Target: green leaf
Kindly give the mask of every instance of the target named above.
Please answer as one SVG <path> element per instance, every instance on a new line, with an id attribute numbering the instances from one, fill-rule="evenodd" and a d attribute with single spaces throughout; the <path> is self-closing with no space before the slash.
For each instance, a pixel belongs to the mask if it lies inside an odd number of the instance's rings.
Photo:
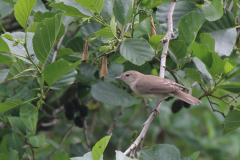
<path id="1" fill-rule="evenodd" d="M 35 34 L 32 41 L 33 41 L 33 48 L 36 55 L 39 61 L 43 62 L 45 64 L 52 48 L 57 37 L 59 30 L 60 30 L 61 22 L 63 16 L 61 15 L 56 15 L 55 17 L 43 20 L 43 22 L 38 24 L 37 28 L 36 29 Z M 46 34 L 47 33 L 49 34 Z"/>
<path id="2" fill-rule="evenodd" d="M 17 3 L 12 0 L 2 0 L 13 5 L 14 5 L 16 4 Z"/>
<path id="3" fill-rule="evenodd" d="M 99 141 L 95 144 L 92 150 L 92 156 L 94 160 L 100 160 L 101 157 L 111 137 L 111 135 L 103 137 L 100 141 Z"/>
<path id="4" fill-rule="evenodd" d="M 161 42 L 159 41 L 165 36 L 163 35 L 155 35 L 151 36 L 151 38 L 149 39 L 149 43 L 152 47 L 155 51 L 157 47 Z"/>
<path id="5" fill-rule="evenodd" d="M 188 77 L 197 82 L 204 85 L 204 83 L 202 81 L 201 75 L 198 73 L 200 72 L 198 72 L 193 69 L 185 68 L 184 71 L 186 75 L 186 77 Z"/>
<path id="6" fill-rule="evenodd" d="M 12 150 L 8 153 L 9 159 L 10 160 L 19 160 L 19 158 L 18 151 L 16 150 Z M 0 159 L 1 159 L 1 158 L 0 157 Z"/>
<path id="7" fill-rule="evenodd" d="M 75 68 L 77 65 L 81 64 L 81 61 L 78 61 L 70 65 L 69 66 L 69 62 L 64 60 L 61 60 L 54 62 L 46 67 L 46 68 L 43 72 L 45 80 L 49 86 L 50 86 L 59 79 L 66 74 L 71 70 Z"/>
<path id="8" fill-rule="evenodd" d="M 75 37 L 69 40 L 66 45 L 67 48 L 71 48 L 74 52 L 83 52 L 83 44 L 85 44 L 85 42 L 83 38 L 81 37 L 77 37 L 79 36 Z"/>
<path id="9" fill-rule="evenodd" d="M 12 58 L 6 55 L 0 53 L 0 65 L 8 63 L 14 62 Z"/>
<path id="10" fill-rule="evenodd" d="M 133 2 L 135 1 L 131 0 L 117 0 L 119 1 L 114 1 L 113 10 L 114 15 L 117 21 L 121 24 L 120 28 L 123 29 L 123 25 L 124 27 L 128 22 L 129 24 L 132 13 L 133 7 Z"/>
<path id="11" fill-rule="evenodd" d="M 134 64 L 139 65 L 141 65 L 145 63 L 145 61 L 150 61 L 154 56 L 154 51 L 153 49 L 148 43 L 145 39 L 132 38 L 126 39 L 128 40 L 123 41 L 120 47 L 120 52 L 123 57 L 128 60 Z"/>
<path id="12" fill-rule="evenodd" d="M 224 74 L 227 74 L 233 70 L 235 68 L 228 62 L 226 62 L 224 68 Z"/>
<path id="13" fill-rule="evenodd" d="M 64 14 L 71 16 L 83 18 L 84 17 L 88 17 L 88 16 L 84 14 L 78 9 L 73 6 L 67 5 L 63 3 L 65 2 L 61 2 L 57 3 L 51 3 L 49 6 L 60 9 L 61 10 L 63 10 L 67 12 Z"/>
<path id="14" fill-rule="evenodd" d="M 38 112 L 37 108 L 34 105 L 27 103 L 23 105 L 22 105 L 20 109 L 20 115 L 22 119 L 26 126 L 33 135 L 35 134 L 36 130 L 37 123 L 38 119 Z"/>
<path id="15" fill-rule="evenodd" d="M 187 55 L 187 47 L 184 41 L 176 40 L 171 40 L 169 46 L 169 48 L 171 51 L 175 56 L 177 60 L 179 60 L 183 58 Z"/>
<path id="16" fill-rule="evenodd" d="M 196 37 L 198 32 L 202 25 L 205 20 L 203 15 L 198 12 L 194 11 L 195 12 L 191 12 L 184 16 L 180 21 L 178 26 L 179 34 L 179 40 L 183 40 L 186 44 L 187 46 L 191 46 Z"/>
<path id="17" fill-rule="evenodd" d="M 8 45 L 2 38 L 1 36 L 0 39 L 0 44 L 1 48 L 0 46 L 0 52 L 3 52 L 10 53 L 10 50 Z"/>
<path id="18" fill-rule="evenodd" d="M 23 78 L 30 77 L 33 75 L 27 71 L 32 70 L 30 69 L 26 69 L 26 67 L 23 61 L 19 59 L 17 62 L 13 63 L 11 67 L 10 66 L 10 70 L 5 80 L 6 81 L 14 79 L 18 79 Z"/>
<path id="19" fill-rule="evenodd" d="M 196 42 L 200 44 L 207 44 L 210 50 L 211 51 L 215 51 L 215 42 L 214 38 L 212 38 L 210 34 L 206 33 L 200 33 L 196 38 Z"/>
<path id="20" fill-rule="evenodd" d="M 178 149 L 175 146 L 166 144 L 159 144 L 154 146 L 149 149 L 143 150 L 140 154 L 140 160 L 158 160 L 180 160 L 180 153 Z"/>
<path id="21" fill-rule="evenodd" d="M 197 160 L 198 155 L 199 157 L 200 151 L 197 151 L 193 153 L 190 155 L 190 160 Z"/>
<path id="22" fill-rule="evenodd" d="M 119 151 L 115 151 L 116 153 L 116 160 L 136 160 L 138 159 L 133 159 L 127 156 L 125 156 L 123 152 Z"/>
<path id="23" fill-rule="evenodd" d="M 88 149 L 90 148 L 88 148 L 81 142 L 74 144 L 71 143 L 70 146 L 70 151 L 73 157 L 78 156 L 82 156 L 91 150 Z"/>
<path id="24" fill-rule="evenodd" d="M 0 153 L 0 159 L 3 160 L 10 160 L 10 159 L 6 154 L 2 153 Z"/>
<path id="25" fill-rule="evenodd" d="M 195 56 L 203 62 L 206 66 L 210 68 L 212 65 L 212 60 L 213 62 L 212 57 L 211 52 L 210 52 L 208 47 L 207 44 L 199 44 L 195 42 L 192 45 L 191 50 Z"/>
<path id="26" fill-rule="evenodd" d="M 10 69 L 2 69 L 4 70 L 0 70 L 0 83 L 3 83 L 5 80 L 8 74 Z"/>
<path id="27" fill-rule="evenodd" d="M 26 149 L 22 147 L 26 144 L 17 136 L 17 134 L 13 132 L 12 132 L 8 138 L 7 140 L 7 144 L 6 144 L 9 151 L 13 150 L 17 150 L 19 153 L 19 155 L 20 159 L 21 159 L 23 155 L 26 151 Z"/>
<path id="28" fill-rule="evenodd" d="M 8 116 L 9 121 L 11 122 L 14 128 L 15 129 L 22 134 L 25 134 L 26 132 L 26 126 L 24 124 L 23 119 L 22 121 L 21 117 L 14 117 Z"/>
<path id="29" fill-rule="evenodd" d="M 66 74 L 59 79 L 55 82 L 53 84 L 51 87 L 51 89 L 55 90 L 59 90 L 64 89 L 68 87 L 72 84 L 73 84 L 76 78 L 77 73 L 76 69 L 73 69 L 71 70 Z"/>
<path id="30" fill-rule="evenodd" d="M 17 20 L 21 26 L 25 29 L 27 28 L 27 25 L 28 19 L 32 10 L 34 7 L 37 1 L 38 0 L 18 0 L 16 4 L 14 6 L 14 12 L 15 10 L 14 14 Z"/>
<path id="31" fill-rule="evenodd" d="M 212 58 L 212 65 L 210 69 L 213 73 L 213 76 L 217 74 L 220 74 L 224 72 L 224 67 L 226 62 L 219 57 L 218 54 L 214 53 L 216 52 L 211 52 Z"/>
<path id="32" fill-rule="evenodd" d="M 205 14 L 205 18 L 209 21 L 215 21 L 221 18 L 223 14 L 223 1 L 215 0 L 213 0 L 209 6 L 209 3 L 206 3 L 202 5 L 196 5 L 203 10 Z"/>
<path id="33" fill-rule="evenodd" d="M 229 92 L 238 93 L 240 92 L 240 83 L 238 82 L 235 82 L 231 83 L 219 86 L 219 88 L 229 91 Z"/>
<path id="34" fill-rule="evenodd" d="M 131 106 L 139 102 L 139 100 L 135 98 L 130 95 L 125 91 L 116 87 L 116 86 L 110 83 L 106 82 L 98 82 L 98 83 L 93 85 L 91 91 L 93 97 L 97 100 L 110 105 L 113 106 L 121 106 L 126 107 Z"/>
<path id="35" fill-rule="evenodd" d="M 99 14 L 100 14 L 101 11 L 104 5 L 105 1 L 106 0 L 87 0 L 89 1 L 83 0 L 74 0 L 77 2 L 88 9 L 93 11 Z"/>
<path id="36" fill-rule="evenodd" d="M 214 21 L 205 21 L 200 31 L 201 32 L 209 33 L 214 39 L 215 41 L 215 52 L 218 53 L 219 56 L 229 56 L 231 53 L 235 44 L 237 36 L 237 32 L 235 26 L 235 22 L 234 17 L 230 11 L 226 10 L 226 14 L 223 15 L 221 19 Z"/>
<path id="37" fill-rule="evenodd" d="M 116 37 L 116 31 L 115 18 L 113 15 L 110 23 L 110 26 L 104 28 L 95 33 L 97 35 L 105 37 L 112 38 Z"/>
<path id="38" fill-rule="evenodd" d="M 29 137 L 29 142 L 35 147 L 41 147 L 42 145 L 45 141 L 45 135 L 36 135 L 38 136 L 33 136 Z"/>
<path id="39" fill-rule="evenodd" d="M 22 100 L 16 99 L 7 99 L 5 102 L 0 104 L 0 113 L 3 112 L 4 112 L 11 109 L 16 107 L 22 104 L 23 103 Z"/>
<path id="40" fill-rule="evenodd" d="M 226 78 L 226 80 L 229 80 L 235 77 L 240 75 L 240 67 L 236 67 L 234 70 L 234 71 L 231 72 Z"/>
<path id="41" fill-rule="evenodd" d="M 31 32 L 35 33 L 37 26 L 39 23 L 40 22 L 34 22 L 30 24 L 27 29 L 27 32 Z"/>
<path id="42" fill-rule="evenodd" d="M 64 153 L 64 151 L 60 145 L 51 139 L 47 138 L 45 138 L 45 142 L 46 142 L 50 144 L 60 151 Z"/>
<path id="43" fill-rule="evenodd" d="M 151 9 L 158 6 L 162 4 L 162 1 L 157 1 L 153 3 L 152 3 L 150 7 L 148 8 Z"/>
<path id="44" fill-rule="evenodd" d="M 120 56 L 118 59 L 117 63 L 120 64 L 121 64 L 127 61 L 123 56 Z"/>
<path id="45" fill-rule="evenodd" d="M 240 126 L 240 121 L 239 117 L 240 113 L 240 106 L 238 106 L 231 111 L 229 111 L 223 123 L 224 125 L 223 129 L 222 134 L 225 135 L 239 128 Z"/>

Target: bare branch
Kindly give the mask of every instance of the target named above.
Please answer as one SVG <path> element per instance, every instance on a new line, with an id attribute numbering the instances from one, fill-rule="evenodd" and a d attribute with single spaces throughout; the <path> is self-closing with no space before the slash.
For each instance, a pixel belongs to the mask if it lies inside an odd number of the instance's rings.
<path id="1" fill-rule="evenodd" d="M 114 119 L 113 120 L 112 124 L 110 125 L 109 129 L 106 134 L 109 135 L 111 134 L 119 117 L 122 113 L 123 111 L 123 107 L 121 107 L 118 112 Z"/>
<path id="2" fill-rule="evenodd" d="M 57 46 L 54 52 L 53 59 L 52 58 L 52 63 L 56 60 L 58 49 L 59 49 L 62 42 L 66 34 L 69 27 L 69 25 L 67 25 L 65 29 L 65 33 L 64 34 L 59 41 Z"/>
<path id="3" fill-rule="evenodd" d="M 87 122 L 85 118 L 84 119 L 84 137 L 86 141 L 88 149 L 89 148 L 90 150 L 90 144 L 89 140 L 87 136 Z"/>
<path id="4" fill-rule="evenodd" d="M 174 0 L 172 0 L 168 14 L 168 31 L 164 38 L 160 41 L 165 42 L 162 53 L 160 69 L 160 77 L 164 78 L 165 74 L 166 62 L 166 58 L 169 44 L 169 40 L 174 36 L 173 31 L 173 26 L 172 17 L 176 3 L 176 1 Z M 141 140 L 145 137 L 147 131 L 150 124 L 154 118 L 159 112 L 158 109 L 159 111 L 160 106 L 162 101 L 159 101 L 155 108 L 152 112 L 148 119 L 146 121 L 143 126 L 143 128 L 140 134 L 127 150 L 124 153 L 125 156 L 131 152 L 132 152 L 131 157 L 133 153 L 134 155 L 134 151 L 139 144 Z"/>
<path id="5" fill-rule="evenodd" d="M 74 128 L 75 124 L 73 124 L 68 130 L 62 138 L 61 143 L 60 141 L 59 145 L 63 145 L 62 144 L 66 138 L 72 130 Z M 54 149 L 52 153 L 51 151 L 51 154 L 44 160 L 50 160 L 50 159 L 57 150 L 58 149 Z"/>

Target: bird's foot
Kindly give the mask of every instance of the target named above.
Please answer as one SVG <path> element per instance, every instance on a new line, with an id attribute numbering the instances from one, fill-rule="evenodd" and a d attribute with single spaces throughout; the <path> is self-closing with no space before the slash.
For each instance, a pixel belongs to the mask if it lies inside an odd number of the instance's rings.
<path id="1" fill-rule="evenodd" d="M 155 113 L 155 115 L 161 114 L 160 113 L 160 111 L 156 108 L 155 108 L 151 111 Z"/>

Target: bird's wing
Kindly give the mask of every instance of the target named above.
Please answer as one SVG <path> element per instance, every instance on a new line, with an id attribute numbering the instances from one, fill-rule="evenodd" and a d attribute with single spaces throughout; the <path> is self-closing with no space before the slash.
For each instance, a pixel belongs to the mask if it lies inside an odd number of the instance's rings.
<path id="1" fill-rule="evenodd" d="M 182 90 L 182 88 L 186 88 L 185 87 L 179 84 L 168 79 L 161 78 L 156 76 L 148 75 L 146 75 L 137 82 L 135 87 L 140 93 L 145 94 L 155 94 L 168 93 L 173 92 L 177 90 Z"/>

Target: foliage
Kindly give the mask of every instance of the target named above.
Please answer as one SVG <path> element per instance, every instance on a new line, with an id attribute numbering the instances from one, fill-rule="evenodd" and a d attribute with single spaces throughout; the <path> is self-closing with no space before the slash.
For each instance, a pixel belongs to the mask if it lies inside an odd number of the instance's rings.
<path id="1" fill-rule="evenodd" d="M 149 107 L 155 107 L 157 101 L 151 99 L 143 100 L 130 89 L 126 84 L 114 79 L 125 71 L 136 70 L 145 74 L 157 75 L 160 67 L 159 61 L 165 44 L 161 41 L 167 33 L 167 17 L 171 2 L 170 0 L 42 0 L 0 0 L 1 33 L 0 42 L 0 159 L 28 159 L 29 155 L 33 159 L 70 159 L 74 160 L 87 159 L 105 159 L 130 160 L 134 158 L 141 159 L 181 159 L 186 160 L 205 159 L 240 159 L 238 148 L 240 147 L 239 132 L 240 123 L 238 98 L 240 94 L 240 67 L 238 23 L 240 9 L 238 0 L 225 2 L 217 0 L 207 1 L 177 1 L 174 9 L 173 20 L 173 29 L 174 37 L 170 40 L 166 65 L 166 77 L 183 85 L 204 103 L 197 106 L 190 106 L 174 99 L 162 102 L 160 115 L 156 116 L 135 156 L 127 157 L 124 152 L 136 138 L 149 114 Z"/>

